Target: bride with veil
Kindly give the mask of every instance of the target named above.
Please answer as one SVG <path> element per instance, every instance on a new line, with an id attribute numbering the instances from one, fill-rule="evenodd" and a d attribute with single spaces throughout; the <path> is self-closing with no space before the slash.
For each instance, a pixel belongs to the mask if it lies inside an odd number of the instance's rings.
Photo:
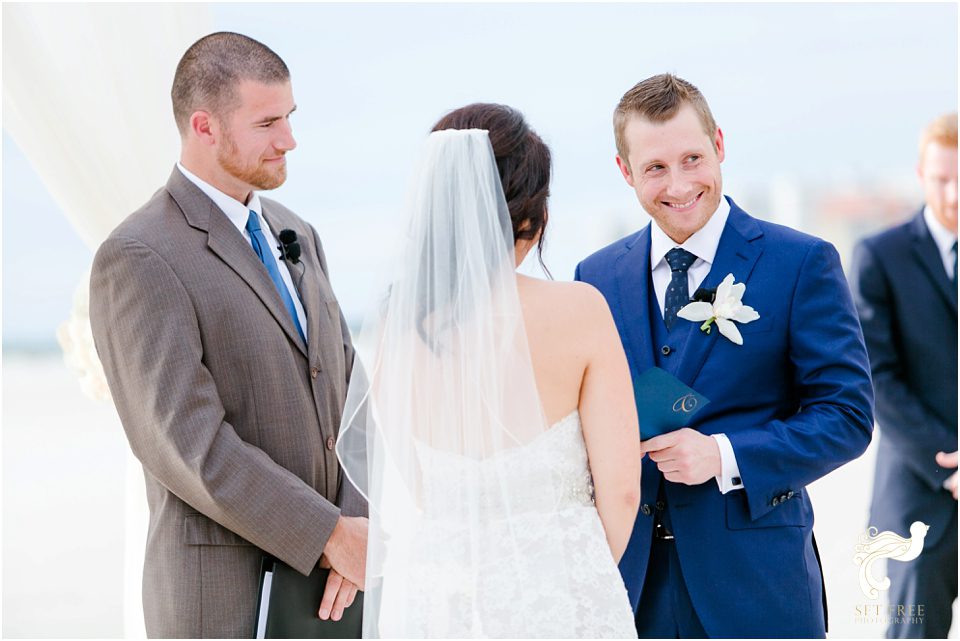
<path id="1" fill-rule="evenodd" d="M 501 105 L 474 104 L 445 115 L 426 140 L 410 200 L 408 226 L 403 251 L 377 312 L 366 321 L 357 343 L 358 354 L 336 450 L 348 478 L 369 500 L 370 516 L 364 604 L 364 637 L 636 637 L 633 615 L 617 565 L 629 539 L 639 503 L 640 446 L 636 412 L 626 358 L 604 298 L 588 284 L 546 281 L 518 275 L 515 269 L 534 245 L 542 245 L 550 171 L 550 152 L 517 111 Z"/>

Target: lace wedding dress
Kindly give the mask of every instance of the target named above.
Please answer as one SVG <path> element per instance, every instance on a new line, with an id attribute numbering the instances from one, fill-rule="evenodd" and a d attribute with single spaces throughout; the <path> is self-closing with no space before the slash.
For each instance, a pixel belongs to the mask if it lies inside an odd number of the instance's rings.
<path id="1" fill-rule="evenodd" d="M 406 614 L 381 623 L 380 634 L 384 637 L 636 638 L 634 619 L 624 585 L 608 546 L 598 513 L 593 502 L 593 486 L 578 412 L 573 412 L 528 444 L 497 454 L 496 460 L 474 460 L 420 446 L 417 451 L 430 475 L 423 479 L 424 525 L 403 564 L 403 573 L 389 573 L 383 587 L 383 609 Z M 464 529 L 461 519 L 448 519 L 445 513 L 456 497 L 476 492 L 482 497 L 478 529 Z M 543 504 L 546 494 L 533 484 L 552 477 L 561 489 L 559 504 Z M 479 560 L 471 558 L 472 537 L 484 537 L 487 550 L 496 551 L 502 541 L 502 554 Z M 496 518 L 505 509 L 502 500 L 504 486 L 509 495 L 510 519 Z"/>
<path id="2" fill-rule="evenodd" d="M 470 129 L 437 131 L 429 134 L 411 192 L 409 221 L 402 250 L 384 293 L 354 344 L 357 350 L 336 447 L 345 476 L 369 502 L 369 521 L 363 608 L 365 637 L 635 637 L 633 614 L 592 497 L 591 475 L 577 411 L 549 426 L 540 402 L 518 291 L 512 225 L 488 131 Z"/>

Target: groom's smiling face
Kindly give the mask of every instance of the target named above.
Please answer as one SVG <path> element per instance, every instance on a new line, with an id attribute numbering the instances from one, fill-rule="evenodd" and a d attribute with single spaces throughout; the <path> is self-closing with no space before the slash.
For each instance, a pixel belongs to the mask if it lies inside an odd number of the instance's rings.
<path id="1" fill-rule="evenodd" d="M 689 105 L 683 105 L 670 120 L 658 124 L 638 115 L 631 117 L 623 131 L 628 150 L 628 159 L 617 157 L 617 163 L 626 181 L 635 191 L 642 206 L 668 236 L 679 245 L 703 227 L 718 207 L 722 192 L 720 165 L 724 157 L 723 137 L 719 127 L 713 136 L 707 134 L 695 110 Z"/>

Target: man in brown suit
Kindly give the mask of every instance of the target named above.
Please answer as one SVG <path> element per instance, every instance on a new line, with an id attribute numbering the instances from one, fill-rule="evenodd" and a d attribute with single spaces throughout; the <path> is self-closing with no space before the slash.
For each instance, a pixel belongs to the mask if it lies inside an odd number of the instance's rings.
<path id="1" fill-rule="evenodd" d="M 177 67 L 172 93 L 174 112 L 182 140 L 182 154 L 165 187 L 117 227 L 96 253 L 91 280 L 91 320 L 97 348 L 132 451 L 143 464 L 150 512 L 143 581 L 145 624 L 150 637 L 244 637 L 253 633 L 261 558 L 265 551 L 306 575 L 319 563 L 333 568 L 318 614 L 337 620 L 363 584 L 367 525 L 365 503 L 340 472 L 334 449 L 353 357 L 349 333 L 328 280 L 326 260 L 315 229 L 284 207 L 255 193 L 280 186 L 286 178 L 285 153 L 296 147 L 288 118 L 295 108 L 287 67 L 273 50 L 240 34 L 215 33 L 190 46 Z M 301 255 L 288 242 L 281 253 L 276 237 L 289 238 L 295 232 Z"/>

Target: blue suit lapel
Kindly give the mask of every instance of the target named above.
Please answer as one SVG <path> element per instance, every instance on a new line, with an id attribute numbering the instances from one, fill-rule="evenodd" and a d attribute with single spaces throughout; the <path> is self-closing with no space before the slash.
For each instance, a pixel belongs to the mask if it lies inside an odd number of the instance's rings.
<path id="1" fill-rule="evenodd" d="M 701 288 L 716 288 L 727 275 L 732 273 L 736 283 L 747 283 L 759 256 L 763 253 L 762 231 L 756 221 L 736 205 L 729 197 L 731 210 L 721 236 L 713 264 L 709 273 L 702 283 Z M 680 352 L 682 360 L 677 371 L 677 378 L 692 387 L 706 360 L 721 335 L 715 327 L 708 336 L 697 328 L 690 332 L 684 345 Z M 744 304 L 749 304 L 749 284 L 747 297 Z"/>
<path id="2" fill-rule="evenodd" d="M 635 377 L 655 365 L 649 318 L 648 292 L 650 256 L 650 228 L 649 223 L 626 247 L 624 251 L 616 260 L 615 271 L 620 303 L 621 317 L 619 325 L 625 334 L 625 346 L 630 362 L 633 366 L 632 376 Z"/>

